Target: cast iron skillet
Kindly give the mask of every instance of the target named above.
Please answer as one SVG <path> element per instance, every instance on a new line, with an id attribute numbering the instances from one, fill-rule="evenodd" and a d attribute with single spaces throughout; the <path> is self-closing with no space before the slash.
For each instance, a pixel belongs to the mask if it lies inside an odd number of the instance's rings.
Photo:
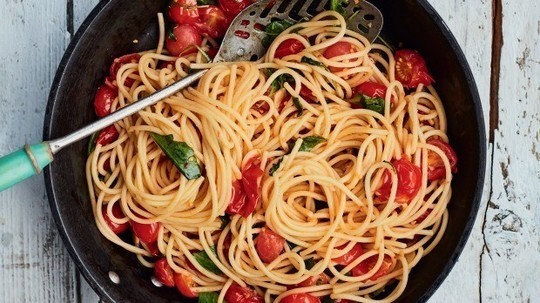
<path id="1" fill-rule="evenodd" d="M 439 245 L 414 268 L 405 291 L 398 302 L 425 302 L 442 282 L 455 263 L 467 240 L 477 213 L 484 180 L 485 156 L 485 140 L 484 125 L 480 101 L 473 77 L 463 54 L 455 39 L 434 9 L 424 0 L 373 1 L 382 10 L 385 20 L 383 35 L 391 43 L 419 50 L 427 60 L 429 68 L 436 81 L 436 87 L 444 102 L 449 122 L 449 137 L 460 159 L 459 170 L 453 181 L 453 195 L 449 208 L 449 222 L 446 232 Z M 100 2 L 81 26 L 62 59 L 51 89 L 44 124 L 44 139 L 60 137 L 96 119 L 92 104 L 95 90 L 102 81 L 113 58 L 124 54 L 154 48 L 157 40 L 157 22 L 156 13 L 165 9 L 168 1 L 144 0 L 112 0 Z M 157 288 L 150 281 L 151 271 L 140 266 L 133 255 L 112 244 L 101 235 L 95 226 L 87 190 L 84 170 L 87 142 L 80 142 L 60 152 L 51 166 L 45 170 L 45 180 L 52 213 L 68 250 L 81 273 L 105 301 L 122 302 L 192 302 L 181 297 L 175 289 Z M 120 278 L 120 284 L 116 286 L 109 278 L 109 271 L 116 272 Z M 137 38 L 138 44 L 132 43 Z"/>

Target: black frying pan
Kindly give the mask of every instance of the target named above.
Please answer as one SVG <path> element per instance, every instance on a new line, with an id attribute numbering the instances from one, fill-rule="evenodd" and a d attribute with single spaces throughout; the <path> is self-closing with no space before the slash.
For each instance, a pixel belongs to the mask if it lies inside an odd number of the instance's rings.
<path id="1" fill-rule="evenodd" d="M 406 289 L 398 302 L 425 302 L 442 282 L 454 265 L 468 238 L 478 210 L 484 179 L 486 143 L 481 105 L 473 77 L 464 56 L 455 39 L 439 16 L 425 0 L 372 0 L 383 13 L 385 20 L 382 36 L 394 45 L 400 45 L 419 50 L 426 58 L 431 72 L 437 81 L 435 85 L 444 102 L 449 124 L 449 137 L 460 159 L 459 170 L 453 181 L 453 195 L 449 208 L 449 222 L 446 232 L 439 245 L 413 269 Z M 58 69 L 50 93 L 44 125 L 44 139 L 55 138 L 65 135 L 95 120 L 92 103 L 95 90 L 102 81 L 113 58 L 129 53 L 154 48 L 157 40 L 157 12 L 166 9 L 167 1 L 147 0 L 111 0 L 101 2 L 84 22 L 67 49 Z M 175 289 L 157 288 L 150 281 L 152 271 L 139 265 L 134 255 L 112 244 L 101 235 L 95 225 L 87 190 L 84 170 L 87 142 L 80 142 L 63 150 L 45 172 L 45 180 L 52 213 L 68 250 L 82 274 L 105 301 L 124 302 L 193 302 L 182 298 Z M 111 270 L 120 276 L 120 285 L 114 284 L 108 276 Z"/>

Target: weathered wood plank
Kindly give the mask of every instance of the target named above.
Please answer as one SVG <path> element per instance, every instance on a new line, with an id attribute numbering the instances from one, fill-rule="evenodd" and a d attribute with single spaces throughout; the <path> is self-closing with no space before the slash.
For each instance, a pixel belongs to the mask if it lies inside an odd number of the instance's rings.
<path id="1" fill-rule="evenodd" d="M 3 109 L 0 113 L 0 155 L 22 147 L 26 143 L 40 142 L 45 105 L 49 89 L 57 66 L 68 41 L 66 33 L 66 1 L 56 1 L 4 1 L 2 5 L 0 24 L 0 59 L 0 81 L 3 85 L 0 103 Z M 75 302 L 76 296 L 75 269 L 65 250 L 50 214 L 42 178 L 38 177 L 0 193 L 0 272 L 0 302 Z"/>
<path id="2" fill-rule="evenodd" d="M 448 1 L 438 1 L 434 0 L 430 2 L 438 11 L 456 37 L 466 56 L 475 78 L 481 98 L 485 119 L 489 118 L 489 99 L 491 51 L 491 36 L 492 32 L 491 17 L 491 2 L 478 0 L 465 2 L 460 0 Z M 482 227 L 484 218 L 484 211 L 487 204 L 490 180 L 487 174 L 482 202 L 472 233 L 457 263 L 437 292 L 433 296 L 430 302 L 480 302 L 480 283 L 481 265 L 479 261 L 483 245 Z M 488 120 L 486 120 L 486 134 L 488 131 Z M 491 155 L 491 145 L 488 149 L 488 155 Z M 488 158 L 488 172 L 491 164 Z"/>
<path id="3" fill-rule="evenodd" d="M 503 19 L 503 43 L 499 92 L 499 119 L 498 128 L 495 132 L 493 167 L 493 188 L 487 212 L 484 232 L 486 241 L 486 246 L 482 260 L 482 299 L 486 302 L 538 302 L 540 295 L 540 289 L 537 278 L 540 271 L 540 113 L 540 86 L 537 78 L 540 73 L 540 6 L 537 1 L 504 1 L 502 9 Z"/>

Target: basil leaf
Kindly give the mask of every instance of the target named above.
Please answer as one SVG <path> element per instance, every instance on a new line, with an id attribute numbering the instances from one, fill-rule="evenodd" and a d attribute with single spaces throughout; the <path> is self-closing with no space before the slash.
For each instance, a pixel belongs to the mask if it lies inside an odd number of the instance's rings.
<path id="1" fill-rule="evenodd" d="M 278 161 L 278 162 L 275 163 L 270 170 L 269 173 L 270 176 L 274 176 L 272 175 L 278 170 L 282 163 L 284 159 L 282 156 Z"/>
<path id="2" fill-rule="evenodd" d="M 271 22 L 265 27 L 265 31 L 266 35 L 262 41 L 262 42 L 265 47 L 269 47 L 270 45 L 277 36 L 285 30 L 293 25 L 294 24 L 290 22 L 285 20 L 275 20 Z"/>
<path id="3" fill-rule="evenodd" d="M 306 63 L 312 65 L 324 68 L 324 69 L 328 70 L 328 67 L 322 63 L 318 61 L 305 56 L 301 59 L 302 64 L 303 63 Z"/>
<path id="4" fill-rule="evenodd" d="M 217 4 L 216 1 L 212 0 L 197 0 L 197 4 L 198 6 L 211 5 L 215 5 Z"/>
<path id="5" fill-rule="evenodd" d="M 202 292 L 204 293 L 199 293 L 198 302 L 199 303 L 217 303 L 218 301 L 219 294 L 215 292 Z"/>
<path id="6" fill-rule="evenodd" d="M 343 6 L 342 7 L 342 3 L 344 3 L 348 5 L 349 2 L 347 1 L 335 0 L 330 0 L 330 10 L 336 11 L 337 12 L 343 16 L 346 17 L 346 13 Z"/>
<path id="7" fill-rule="evenodd" d="M 366 109 L 368 109 L 372 110 L 381 114 L 384 114 L 385 104 L 385 100 L 381 98 L 377 97 L 374 98 L 363 95 L 363 105 L 364 105 Z"/>
<path id="8" fill-rule="evenodd" d="M 316 265 L 316 263 L 313 258 L 310 258 L 304 261 L 305 263 L 306 269 L 310 270 L 311 269 Z"/>
<path id="9" fill-rule="evenodd" d="M 296 107 L 298 111 L 297 116 L 299 117 L 303 115 L 303 111 L 304 109 L 298 98 L 294 97 L 293 98 L 293 103 L 295 107 Z"/>
<path id="10" fill-rule="evenodd" d="M 363 95 L 361 94 L 355 94 L 351 99 L 347 99 L 347 101 L 353 105 L 353 109 L 355 104 L 357 107 L 361 107 L 363 98 Z"/>
<path id="11" fill-rule="evenodd" d="M 318 136 L 310 136 L 303 138 L 303 139 L 302 143 L 299 149 L 299 151 L 305 152 L 309 152 L 310 151 L 319 144 L 325 141 L 326 141 L 326 139 L 322 137 Z"/>
<path id="12" fill-rule="evenodd" d="M 290 81 L 294 78 L 289 74 L 285 73 L 278 76 L 277 76 L 271 84 L 270 89 L 270 93 L 269 95 L 271 96 L 276 92 L 283 88 L 285 83 Z M 269 78 L 276 70 L 274 69 L 266 69 L 265 73 Z"/>
<path id="13" fill-rule="evenodd" d="M 96 132 L 91 135 L 91 136 L 88 143 L 87 152 L 88 155 L 92 153 L 94 150 L 96 146 L 96 142 L 98 135 L 99 137 L 99 132 Z"/>
<path id="14" fill-rule="evenodd" d="M 220 216 L 220 219 L 222 223 L 220 227 L 221 230 L 225 229 L 225 228 L 231 221 L 230 216 L 228 215 L 223 215 L 225 216 Z"/>
<path id="15" fill-rule="evenodd" d="M 173 140 L 173 135 L 168 135 L 164 136 L 156 133 L 151 133 L 150 135 L 156 143 L 181 172 L 186 178 L 190 180 L 198 178 L 201 176 L 201 169 L 198 163 L 193 150 L 189 145 L 184 142 L 178 142 Z"/>
<path id="16" fill-rule="evenodd" d="M 196 253 L 193 255 L 199 264 L 206 269 L 216 274 L 222 274 L 222 272 L 209 257 L 207 253 L 203 249 L 203 251 Z M 216 252 L 215 247 L 211 247 L 212 253 L 216 256 L 217 256 Z"/>

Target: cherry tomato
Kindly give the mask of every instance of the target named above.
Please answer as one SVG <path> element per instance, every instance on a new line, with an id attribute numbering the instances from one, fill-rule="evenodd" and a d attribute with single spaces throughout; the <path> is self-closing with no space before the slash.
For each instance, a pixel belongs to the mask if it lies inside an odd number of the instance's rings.
<path id="1" fill-rule="evenodd" d="M 254 290 L 250 288 L 246 287 L 242 287 L 234 282 L 229 288 L 226 293 L 224 298 L 227 303 L 263 303 L 264 301 L 262 297 Z"/>
<path id="2" fill-rule="evenodd" d="M 396 51 L 395 55 L 396 67 L 395 66 L 396 74 L 396 79 L 403 84 L 404 87 L 409 88 L 416 88 L 418 85 L 423 84 L 427 86 L 432 84 L 434 81 L 427 68 L 426 60 L 415 50 L 403 49 Z"/>
<path id="3" fill-rule="evenodd" d="M 231 19 L 227 18 L 225 14 L 219 7 L 212 5 L 208 5 L 206 6 L 202 6 L 198 8 L 200 19 L 194 24 L 199 30 L 201 34 L 206 34 L 215 39 L 223 37 L 228 28 L 230 24 Z"/>
<path id="4" fill-rule="evenodd" d="M 398 203 L 408 203 L 416 196 L 421 186 L 421 172 L 420 168 L 404 158 L 397 160 L 393 160 L 392 164 L 397 173 L 398 184 L 395 201 Z M 391 191 L 392 183 L 390 171 L 386 170 L 382 179 L 383 179 L 381 187 L 377 190 L 376 194 L 383 200 L 388 200 Z"/>
<path id="5" fill-rule="evenodd" d="M 96 144 L 98 144 L 104 146 L 109 144 L 113 142 L 118 139 L 119 135 L 119 134 L 114 125 L 111 125 L 101 130 L 96 140 Z"/>
<path id="6" fill-rule="evenodd" d="M 198 293 L 191 288 L 198 286 L 193 281 L 191 276 L 182 274 L 175 274 L 174 276 L 174 280 L 176 287 L 181 294 L 186 297 L 190 298 L 194 298 L 198 297 Z"/>
<path id="7" fill-rule="evenodd" d="M 360 276 L 367 273 L 374 268 L 376 264 L 378 259 L 378 254 L 368 258 L 360 263 L 360 264 L 353 268 L 351 272 L 353 276 Z M 389 255 L 384 255 L 383 261 L 378 271 L 374 274 L 368 279 L 374 281 L 388 273 L 392 265 L 392 259 Z"/>
<path id="8" fill-rule="evenodd" d="M 178 56 L 188 54 L 189 54 L 198 50 L 194 46 L 200 46 L 202 42 L 202 39 L 195 26 L 182 24 L 175 26 L 169 34 L 166 40 L 166 47 L 170 54 L 174 56 Z"/>
<path id="9" fill-rule="evenodd" d="M 387 87 L 381 84 L 375 82 L 371 82 L 367 81 L 369 82 L 365 82 L 354 88 L 354 91 L 361 94 L 365 95 L 369 97 L 376 98 L 376 97 L 384 99 L 387 91 Z"/>
<path id="10" fill-rule="evenodd" d="M 170 4 L 168 10 L 168 16 L 174 23 L 179 24 L 194 24 L 199 21 L 199 13 L 197 7 L 197 0 L 173 0 Z"/>
<path id="11" fill-rule="evenodd" d="M 129 222 L 118 224 L 111 221 L 111 219 L 108 215 L 107 210 L 107 206 L 104 205 L 102 209 L 102 214 L 104 218 L 105 221 L 110 229 L 117 235 L 122 233 L 126 231 L 129 227 Z M 124 213 L 123 213 L 119 204 L 120 203 L 115 203 L 112 208 L 112 213 L 115 218 L 121 219 L 125 217 Z"/>
<path id="12" fill-rule="evenodd" d="M 330 59 L 336 57 L 356 52 L 355 51 L 355 49 L 351 43 L 342 41 L 340 41 L 330 46 L 324 51 L 323 55 L 325 58 Z M 343 68 L 331 66 L 328 68 L 333 72 L 338 72 L 343 70 Z"/>
<path id="13" fill-rule="evenodd" d="M 158 237 L 159 227 L 160 229 L 160 223 L 158 222 L 153 223 L 149 224 L 144 224 L 133 221 L 131 221 L 132 230 L 139 240 L 147 244 L 153 243 L 157 241 Z"/>
<path id="14" fill-rule="evenodd" d="M 269 263 L 273 261 L 282 253 L 284 246 L 286 242 L 285 239 L 270 229 L 263 226 L 257 238 L 257 242 L 256 247 L 259 256 L 263 262 Z"/>
<path id="15" fill-rule="evenodd" d="M 289 295 L 284 298 L 279 302 L 283 303 L 320 303 L 320 299 L 319 298 L 309 294 L 305 293 L 301 293 L 299 294 L 295 294 Z"/>
<path id="16" fill-rule="evenodd" d="M 233 183 L 233 192 L 231 201 L 226 211 L 229 215 L 239 214 L 246 218 L 251 214 L 252 214 L 259 202 L 260 198 L 260 191 L 261 179 L 263 172 L 260 166 L 261 161 L 260 157 L 252 157 L 242 169 L 242 180 L 238 180 Z"/>
<path id="17" fill-rule="evenodd" d="M 156 257 L 161 255 L 161 251 L 160 253 L 159 248 L 156 241 L 151 243 L 145 243 L 147 250 L 151 255 Z"/>
<path id="18" fill-rule="evenodd" d="M 445 177 L 446 170 L 445 169 L 444 163 L 440 156 L 432 151 L 428 151 L 428 180 L 432 181 L 442 179 Z M 451 169 L 451 173 L 457 173 L 457 167 L 458 159 L 456 154 L 452 147 L 447 143 L 437 138 L 432 138 L 427 141 L 427 143 L 435 146 L 442 150 L 448 159 Z"/>
<path id="19" fill-rule="evenodd" d="M 226 15 L 232 18 L 236 17 L 242 10 L 253 3 L 255 2 L 251 0 L 219 0 L 219 3 Z"/>
<path id="20" fill-rule="evenodd" d="M 433 210 L 429 209 L 427 210 L 419 217 L 415 220 L 417 225 L 418 224 L 419 224 L 425 220 L 429 215 L 429 213 L 430 215 L 432 211 Z"/>
<path id="21" fill-rule="evenodd" d="M 111 106 L 114 100 L 118 96 L 117 90 L 110 87 L 104 84 L 100 86 L 96 92 L 94 99 L 94 108 L 97 116 L 102 117 L 107 116 L 111 111 Z"/>
<path id="22" fill-rule="evenodd" d="M 154 270 L 154 275 L 157 280 L 164 285 L 168 287 L 175 287 L 174 273 L 173 269 L 171 267 L 168 263 L 166 258 L 161 258 L 155 263 Z"/>
<path id="23" fill-rule="evenodd" d="M 312 276 L 308 278 L 302 282 L 296 285 L 298 287 L 306 287 L 319 285 L 323 285 L 328 283 L 330 279 L 329 276 L 324 273 L 319 274 L 321 275 Z"/>
<path id="24" fill-rule="evenodd" d="M 277 47 L 277 48 L 274 55 L 275 58 L 281 59 L 286 56 L 299 53 L 305 49 L 305 47 L 299 40 L 293 39 L 288 39 L 284 41 Z"/>
<path id="25" fill-rule="evenodd" d="M 316 100 L 314 94 L 313 96 L 313 92 L 310 89 L 303 85 L 301 85 L 301 87 L 299 95 L 305 100 L 309 102 L 311 101 L 315 101 Z"/>
<path id="26" fill-rule="evenodd" d="M 120 57 L 119 58 L 115 58 L 109 69 L 109 76 L 106 80 L 106 85 L 110 87 L 111 85 L 116 86 L 113 81 L 116 80 L 117 73 L 122 66 L 129 63 L 138 63 L 141 57 L 141 55 L 137 53 L 128 54 Z M 135 80 L 128 77 L 125 81 L 123 85 L 130 87 L 132 86 Z"/>
<path id="27" fill-rule="evenodd" d="M 355 260 L 362 255 L 363 250 L 360 244 L 356 243 L 353 247 L 353 248 L 343 255 L 337 258 L 332 259 L 333 262 L 337 264 L 346 266 L 353 262 Z M 343 245 L 337 248 L 341 250 L 345 249 L 346 245 Z"/>

